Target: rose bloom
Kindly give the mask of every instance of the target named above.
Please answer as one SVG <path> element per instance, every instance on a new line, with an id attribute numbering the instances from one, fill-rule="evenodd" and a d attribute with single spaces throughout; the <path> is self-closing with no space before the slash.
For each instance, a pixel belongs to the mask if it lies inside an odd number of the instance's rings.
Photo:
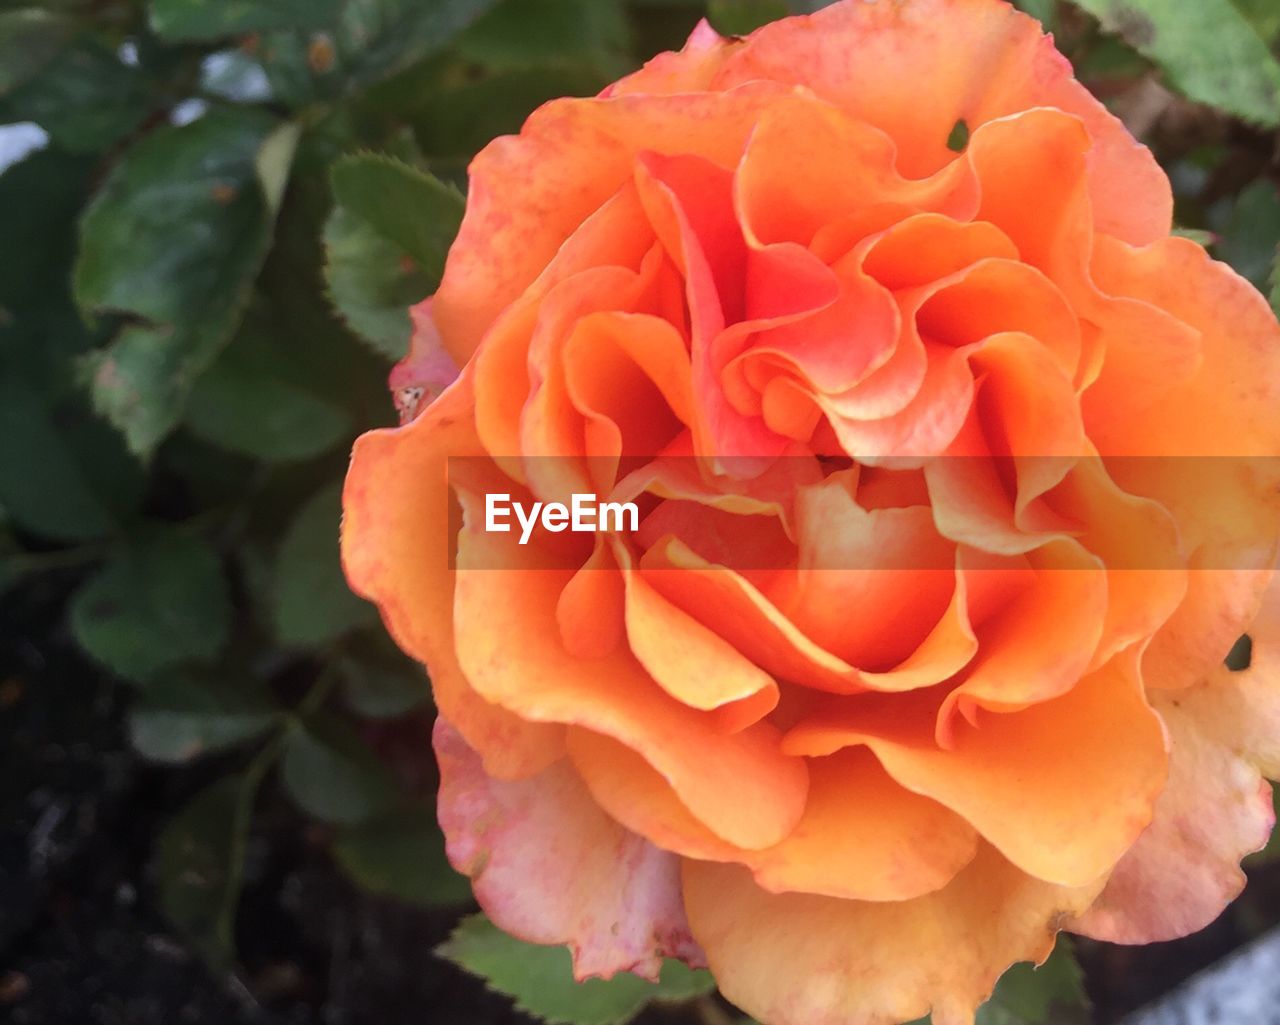
<path id="1" fill-rule="evenodd" d="M 398 644 L 428 667 L 438 708 L 439 812 L 451 857 L 496 925 L 530 942 L 569 945 L 578 977 L 656 973 L 664 956 L 711 967 L 726 997 L 768 1025 L 968 1022 L 1011 962 L 1046 958 L 1060 929 L 1127 944 L 1169 939 L 1205 926 L 1243 886 L 1240 857 L 1264 845 L 1274 821 L 1265 775 L 1280 772 L 1280 602 L 1265 601 L 1280 523 L 1280 329 L 1262 296 L 1193 242 L 1171 236 L 1171 188 L 1155 160 L 1078 82 L 1037 22 L 999 0 L 845 0 L 813 16 L 781 20 L 744 39 L 723 39 L 703 23 L 680 53 L 665 53 L 594 98 L 552 101 L 474 160 L 466 216 L 436 296 L 415 310 L 414 353 L 392 376 L 409 423 L 358 440 L 345 492 L 343 555 L 352 587 L 378 604 Z M 580 493 L 636 500 L 644 516 L 637 532 L 504 534 L 483 529 L 486 494 L 532 503 Z M 1250 667 L 1229 672 L 1223 658 L 1244 631 L 1253 637 Z"/>

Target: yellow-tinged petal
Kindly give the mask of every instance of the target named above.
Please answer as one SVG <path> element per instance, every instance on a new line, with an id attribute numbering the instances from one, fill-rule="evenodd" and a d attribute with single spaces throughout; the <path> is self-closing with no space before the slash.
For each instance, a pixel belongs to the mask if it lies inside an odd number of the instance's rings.
<path id="1" fill-rule="evenodd" d="M 843 709 L 815 713 L 789 731 L 783 747 L 788 753 L 823 756 L 856 744 L 870 747 L 896 782 L 959 813 L 1021 870 L 1046 881 L 1079 886 L 1104 876 L 1148 825 L 1167 773 L 1164 733 L 1160 721 L 1146 703 L 1130 660 L 1120 657 L 1079 682 L 1068 694 L 1012 713 L 980 712 L 974 724 L 958 723 L 946 749 L 937 745 L 927 713 L 929 694 L 920 691 L 910 696 L 916 707 L 904 707 L 901 695 L 866 696 L 848 701 Z"/>
<path id="2" fill-rule="evenodd" d="M 449 489 L 449 458 L 479 456 L 483 451 L 475 433 L 471 376 L 469 370 L 407 427 L 366 433 L 356 442 L 343 494 L 342 561 L 352 589 L 377 604 L 390 633 L 407 653 L 427 665 L 437 706 L 482 756 L 489 774 L 510 779 L 533 775 L 563 755 L 563 730 L 559 726 L 532 723 L 484 700 L 472 690 L 461 672 L 453 643 L 452 500 Z"/>
<path id="3" fill-rule="evenodd" d="M 797 893 L 770 894 L 758 886 L 746 868 L 690 860 L 684 863 L 684 895 L 690 925 L 726 998 L 768 1025 L 899 1025 L 932 1012 L 934 1025 L 971 1025 L 976 1008 L 987 998 L 999 977 L 1014 961 L 1046 959 L 1062 922 L 1089 905 L 1101 884 L 1067 889 L 1030 878 L 983 844 L 976 858 L 942 890 L 912 900 L 876 903 Z"/>

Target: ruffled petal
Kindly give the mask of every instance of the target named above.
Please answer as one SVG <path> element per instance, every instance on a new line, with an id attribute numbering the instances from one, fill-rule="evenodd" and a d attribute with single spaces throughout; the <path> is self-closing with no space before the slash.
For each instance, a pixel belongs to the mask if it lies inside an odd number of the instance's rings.
<path id="1" fill-rule="evenodd" d="M 791 834 L 777 846 L 744 857 L 761 888 L 777 893 L 792 891 L 856 900 L 903 901 L 939 890 L 970 862 L 977 852 L 978 835 L 971 825 L 939 803 L 904 790 L 888 774 L 869 751 L 849 748 L 826 758 L 810 759 L 811 787 L 805 813 Z"/>
<path id="2" fill-rule="evenodd" d="M 993 121 L 1036 107 L 1055 107 L 1082 119 L 1093 141 L 1088 154 L 1088 192 L 1098 229 L 1139 245 L 1168 234 L 1172 218 L 1172 194 L 1168 181 L 1149 150 L 1136 142 L 1117 118 L 1074 79 L 1072 68 L 1035 21 L 1000 0 L 898 0 L 892 3 L 838 3 L 807 18 L 785 19 L 765 27 L 726 55 L 711 84 L 717 88 L 760 79 L 804 85 L 854 118 L 883 130 L 897 145 L 899 171 L 916 179 L 935 172 L 956 158 L 948 143 L 955 125 L 962 120 L 972 132 Z"/>
<path id="3" fill-rule="evenodd" d="M 723 839 L 746 848 L 769 846 L 788 834 L 803 811 L 808 778 L 804 759 L 782 755 L 777 728 L 763 721 L 732 734 L 724 733 L 717 712 L 700 711 L 676 700 L 659 687 L 629 651 L 589 661 L 574 657 L 561 645 L 555 615 L 558 599 L 571 576 L 569 571 L 545 568 L 546 554 L 518 544 L 511 534 L 487 533 L 476 526 L 475 498 L 464 493 L 464 527 L 460 534 L 455 605 L 456 649 L 465 676 L 480 695 L 526 720 L 581 726 L 608 735 L 641 753 L 668 782 L 694 814 Z M 724 801 L 727 792 L 739 794 L 739 801 Z"/>
<path id="4" fill-rule="evenodd" d="M 444 718 L 436 720 L 434 743 L 442 777 L 437 807 L 451 865 L 471 878 L 477 901 L 498 927 L 530 943 L 570 945 L 576 978 L 607 977 L 628 970 L 655 981 L 666 956 L 700 967 L 705 958 L 690 934 L 682 904 L 678 857 L 660 850 L 613 821 L 596 805 L 568 762 L 560 761 L 530 779 L 507 783 L 487 776 L 480 760 Z"/>
<path id="5" fill-rule="evenodd" d="M 743 863 L 752 869 L 758 884 L 772 892 L 797 891 L 853 900 L 902 901 L 941 889 L 974 858 L 978 844 L 976 832 L 963 819 L 934 802 L 902 790 L 866 750 L 850 750 L 811 761 L 811 788 L 804 815 L 786 840 L 759 851 L 743 850 L 719 839 L 689 814 L 667 784 L 634 753 L 605 737 L 579 730 L 569 731 L 569 752 L 595 798 L 619 822 L 665 849 L 696 859 Z"/>
<path id="6" fill-rule="evenodd" d="M 927 693 L 856 699 L 801 722 L 788 733 L 783 747 L 786 752 L 820 757 L 852 745 L 868 745 L 898 783 L 959 813 L 1019 868 L 1041 880 L 1076 886 L 1097 879 L 1112 867 L 1149 823 L 1167 772 L 1164 733 L 1159 719 L 1144 700 L 1132 666 L 1114 660 L 1061 697 L 1012 713 L 981 713 L 974 724 L 959 724 L 946 750 L 933 743 Z"/>
<path id="7" fill-rule="evenodd" d="M 1143 672 L 1151 686 L 1178 687 L 1193 684 L 1221 660 L 1256 612 L 1274 560 L 1280 496 L 1280 326 L 1264 298 L 1243 279 L 1189 240 L 1172 238 L 1141 249 L 1100 238 L 1093 262 L 1093 277 L 1108 294 L 1128 296 L 1163 309 L 1200 334 L 1202 364 L 1198 372 L 1123 416 L 1117 411 L 1105 431 L 1095 430 L 1092 436 L 1117 483 L 1132 493 L 1156 499 L 1174 514 L 1192 570 L 1184 602 L 1152 642 Z"/>
<path id="8" fill-rule="evenodd" d="M 1265 845 L 1275 822 L 1270 788 L 1263 777 L 1280 778 L 1280 592 L 1273 587 L 1270 599 L 1250 631 L 1253 653 L 1249 669 L 1235 673 L 1221 666 L 1202 682 L 1189 688 L 1154 694 L 1152 701 L 1170 733 L 1170 777 L 1151 824 L 1117 866 L 1099 900 L 1072 930 L 1110 942 L 1145 943 L 1178 938 L 1207 926 L 1246 885 L 1239 865 L 1241 858 Z"/>
<path id="9" fill-rule="evenodd" d="M 1050 952 L 1063 921 L 1088 906 L 1101 884 L 1069 889 L 1031 879 L 983 844 L 976 858 L 940 891 L 911 900 L 877 903 L 798 893 L 770 894 L 757 885 L 746 868 L 695 861 L 684 862 L 684 894 L 689 921 L 724 995 L 752 1016 L 771 1025 L 896 1025 L 932 1013 L 934 1025 L 972 1025 L 975 1009 L 988 997 L 1000 975 L 1015 961 L 1042 961 Z"/>
<path id="10" fill-rule="evenodd" d="M 695 155 L 727 167 L 735 166 L 760 111 L 790 89 L 762 81 L 729 91 L 667 95 L 631 94 L 551 101 L 533 113 L 517 136 L 505 136 L 492 141 L 470 164 L 467 209 L 433 306 L 445 347 L 460 364 L 468 360 L 498 316 L 531 287 L 553 261 L 564 242 L 632 178 L 636 157 L 641 151 Z M 626 232 L 592 234 L 593 245 L 630 245 L 633 236 Z"/>
<path id="11" fill-rule="evenodd" d="M 776 681 L 721 638 L 654 590 L 642 575 L 629 568 L 624 571 L 626 586 L 626 628 L 632 652 L 658 684 L 670 695 L 691 708 L 717 712 L 723 728 L 732 732 L 759 721 L 777 705 L 780 696 Z"/>

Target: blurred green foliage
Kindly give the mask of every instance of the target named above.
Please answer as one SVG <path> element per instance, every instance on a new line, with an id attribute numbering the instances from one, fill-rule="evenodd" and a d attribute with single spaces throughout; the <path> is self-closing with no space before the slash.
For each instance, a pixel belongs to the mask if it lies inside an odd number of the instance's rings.
<path id="1" fill-rule="evenodd" d="M 1195 4 L 1180 0 L 1077 0 L 1081 7 L 1098 17 L 1107 30 L 1116 32 L 1139 51 L 1164 66 L 1172 84 L 1195 100 L 1211 104 L 1239 117 L 1273 129 L 1280 124 L 1280 66 L 1262 34 L 1274 29 L 1270 4 L 1256 0 L 1196 0 Z"/>
<path id="2" fill-rule="evenodd" d="M 257 795 L 266 784 L 282 787 L 304 821 L 323 822 L 337 864 L 364 888 L 420 906 L 467 905 L 469 888 L 448 866 L 432 807 L 433 772 L 425 738 L 412 772 L 387 757 L 378 724 L 430 721 L 429 683 L 387 640 L 373 610 L 346 590 L 337 557 L 340 484 L 350 443 L 359 432 L 394 421 L 384 379 L 408 343 L 408 307 L 433 291 L 463 211 L 466 161 L 495 135 L 516 130 L 536 105 L 561 94 L 590 95 L 658 50 L 678 46 L 701 15 L 729 34 L 826 4 L 813 0 L 355 0 L 0 0 L 0 124 L 36 124 L 47 144 L 0 172 L 0 587 L 20 588 L 37 573 L 65 576 L 69 630 L 93 661 L 135 689 L 128 732 L 141 759 L 181 767 L 215 756 L 220 773 L 175 816 L 156 850 L 159 888 L 171 918 L 214 964 L 234 962 L 235 915 Z M 1152 82 L 1174 90 L 1146 130 L 1174 180 L 1181 226 L 1280 302 L 1275 256 L 1280 224 L 1275 126 L 1280 122 L 1280 9 L 1273 0 L 1020 1 L 1051 30 L 1085 79 L 1123 114 Z M 472 917 L 443 952 L 544 1018 L 584 1023 L 626 1021 L 650 999 L 705 995 L 710 979 L 672 966 L 657 987 L 632 978 L 574 986 L 564 950 L 531 950 Z M 1045 969 L 1012 972 L 984 1013 L 988 1023 L 1037 1022 L 1082 1000 L 1069 952 L 1061 949 Z"/>

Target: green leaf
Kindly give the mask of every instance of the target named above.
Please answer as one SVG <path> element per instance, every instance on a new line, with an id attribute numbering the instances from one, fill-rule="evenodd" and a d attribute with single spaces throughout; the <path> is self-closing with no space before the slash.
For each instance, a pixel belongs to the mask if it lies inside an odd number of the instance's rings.
<path id="1" fill-rule="evenodd" d="M 424 668 L 401 653 L 380 634 L 371 638 L 363 645 L 355 644 L 352 654 L 340 660 L 343 695 L 348 706 L 360 716 L 377 719 L 399 717 L 426 703 L 430 696 L 430 689 Z"/>
<path id="2" fill-rule="evenodd" d="M 1119 37 L 1103 36 L 1092 41 L 1088 47 L 1075 61 L 1076 72 L 1081 81 L 1088 83 L 1127 82 L 1146 76 L 1153 71 L 1151 62 Z"/>
<path id="3" fill-rule="evenodd" d="M 332 169 L 334 195 L 338 204 L 364 221 L 380 235 L 400 248 L 430 280 L 433 289 L 443 272 L 446 256 L 461 224 L 466 202 L 460 192 L 430 175 L 393 158 L 374 154 L 359 154 L 339 160 Z"/>
<path id="4" fill-rule="evenodd" d="M 0 510 L 0 598 L 28 573 L 29 569 L 23 557 L 24 553 L 11 534 L 3 525 L 3 510 Z"/>
<path id="5" fill-rule="evenodd" d="M 433 292 L 443 272 L 445 258 L 460 225 L 465 200 L 456 189 L 394 158 L 369 153 L 341 159 L 332 169 L 333 190 L 338 204 L 325 227 L 326 275 L 330 299 L 351 328 L 379 352 L 395 360 L 404 357 L 411 331 L 408 307 Z"/>
<path id="6" fill-rule="evenodd" d="M 1217 249 L 1218 256 L 1233 266 L 1235 270 L 1261 290 L 1265 288 L 1274 264 L 1277 242 L 1280 238 L 1280 193 L 1275 184 L 1265 179 L 1260 179 L 1249 186 L 1238 197 Z"/>
<path id="7" fill-rule="evenodd" d="M 356 215 L 339 207 L 333 211 L 325 227 L 323 236 L 327 256 L 325 269 L 328 297 L 348 327 L 380 354 L 392 360 L 399 360 L 407 354 L 412 328 L 408 308 L 431 293 L 430 282 L 395 244 L 385 239 Z"/>
<path id="8" fill-rule="evenodd" d="M 323 100 L 332 100 L 401 71 L 411 64 L 446 48 L 460 32 L 493 6 L 496 0 L 341 0 L 336 16 L 317 28 L 267 33 L 261 43 L 262 62 L 276 96 L 289 105 L 302 106 Z"/>
<path id="9" fill-rule="evenodd" d="M 422 93 L 409 115 L 425 152 L 434 157 L 466 159 L 496 136 L 517 132 L 530 113 L 542 103 L 558 97 L 595 95 L 606 83 L 597 70 L 580 65 L 505 70 L 474 81 L 437 84 Z"/>
<path id="10" fill-rule="evenodd" d="M 1280 35 L 1280 6 L 1273 0 L 1232 0 L 1235 4 L 1250 21 L 1263 39 L 1269 43 L 1275 43 Z"/>
<path id="11" fill-rule="evenodd" d="M 297 122 L 286 122 L 278 127 L 264 140 L 255 158 L 255 169 L 270 211 L 273 217 L 278 213 L 288 184 L 293 162 L 302 133 L 302 125 Z"/>
<path id="12" fill-rule="evenodd" d="M 354 881 L 366 890 L 414 905 L 427 907 L 466 903 L 472 899 L 469 881 L 451 868 L 445 856 L 443 837 L 432 810 L 411 807 L 399 809 L 363 825 L 342 830 L 335 840 L 332 849 L 336 861 Z"/>
<path id="13" fill-rule="evenodd" d="M 1162 66 L 1173 85 L 1194 100 L 1212 105 L 1241 118 L 1269 128 L 1280 125 L 1280 65 L 1250 22 L 1227 0 L 1076 0 L 1081 7 L 1098 17 L 1105 29 L 1119 34 L 1133 47 Z"/>
<path id="14" fill-rule="evenodd" d="M 37 71 L 7 94 L 0 90 L 0 123 L 31 121 L 40 125 L 61 148 L 74 153 L 95 153 L 109 148 L 137 128 L 156 108 L 155 84 L 143 70 L 124 64 L 116 51 L 92 35 L 81 33 L 44 61 Z"/>
<path id="15" fill-rule="evenodd" d="M 0 11 L 0 97 L 32 77 L 54 57 L 70 38 L 74 31 L 74 22 L 67 17 L 34 7 L 28 7 L 9 11 Z"/>
<path id="16" fill-rule="evenodd" d="M 71 302 L 68 269 L 76 250 L 76 223 L 87 192 L 93 163 L 84 157 L 70 157 L 53 149 L 34 153 L 0 174 L 0 222 L 3 226 L 5 244 L 0 247 L 0 339 L 21 328 L 31 312 L 68 312 L 70 323 L 58 324 L 58 332 L 40 345 L 23 342 L 5 357 L 31 370 L 65 369 L 65 357 L 80 352 L 87 336 L 82 328 L 77 332 L 78 319 Z"/>
<path id="17" fill-rule="evenodd" d="M 170 529 L 132 542 L 85 583 L 70 601 L 70 622 L 75 639 L 91 656 L 125 678 L 144 683 L 184 662 L 209 662 L 216 657 L 227 639 L 231 608 L 227 586 L 217 554 L 201 539 Z"/>
<path id="18" fill-rule="evenodd" d="M 1016 5 L 1020 9 L 1038 19 L 1047 31 L 1052 31 L 1056 23 L 1056 12 L 1057 0 L 1016 0 Z"/>
<path id="19" fill-rule="evenodd" d="M 625 11 L 619 0 L 504 0 L 459 36 L 455 47 L 463 57 L 492 68 L 517 68 L 565 61 L 588 60 L 610 69 L 629 47 L 629 28 Z"/>
<path id="20" fill-rule="evenodd" d="M 165 828 L 158 845 L 158 870 L 160 902 L 166 914 L 209 962 L 224 969 L 233 959 L 233 932 L 235 912 L 243 878 L 243 865 L 254 799 L 268 760 L 260 757 L 246 772 L 225 777 L 200 792 Z"/>
<path id="21" fill-rule="evenodd" d="M 375 608 L 356 596 L 347 586 L 339 558 L 339 526 L 341 514 L 341 482 L 335 482 L 315 495 L 304 505 L 286 531 L 277 556 L 274 578 L 273 601 L 275 631 L 280 643 L 305 647 L 319 646 L 348 632 L 378 622 Z"/>
<path id="22" fill-rule="evenodd" d="M 708 0 L 707 11 L 709 20 L 719 33 L 730 35 L 745 35 L 766 24 L 787 16 L 791 13 L 786 0 Z"/>
<path id="23" fill-rule="evenodd" d="M 347 0 L 337 35 L 338 50 L 358 81 L 365 82 L 384 77 L 446 47 L 467 27 L 494 5 L 495 0 L 435 0 L 431 3 L 423 3 L 419 0 Z"/>
<path id="24" fill-rule="evenodd" d="M 268 299 L 274 325 L 272 335 L 289 356 L 299 385 L 342 406 L 352 414 L 361 429 L 387 425 L 392 414 L 386 390 L 386 362 L 370 348 L 357 344 L 360 339 L 336 316 L 331 303 L 325 300 L 323 229 L 333 203 L 329 170 L 342 144 L 340 127 L 321 124 L 307 133 L 300 142 L 298 164 L 276 231 L 276 240 L 259 281 L 260 290 Z M 409 301 L 418 302 L 424 293 L 418 291 Z M 400 344 L 408 343 L 407 325 Z"/>
<path id="25" fill-rule="evenodd" d="M 357 825 L 389 811 L 401 799 L 396 781 L 381 760 L 340 720 L 317 716 L 295 724 L 286 736 L 282 767 L 282 780 L 290 796 L 308 814 L 323 821 L 346 826 Z"/>
<path id="26" fill-rule="evenodd" d="M 1201 229 L 1175 227 L 1172 232 L 1173 236 L 1189 239 L 1206 248 L 1216 243 L 1218 239 L 1214 232 Z"/>
<path id="27" fill-rule="evenodd" d="M 960 119 L 955 122 L 947 140 L 947 147 L 954 152 L 963 153 L 967 147 L 970 136 L 970 129 L 965 119 Z"/>
<path id="28" fill-rule="evenodd" d="M 1075 958 L 1070 941 L 1065 935 L 1060 935 L 1055 949 L 1047 961 L 1038 968 L 1028 963 L 1017 964 L 1001 978 L 991 998 L 978 1012 L 976 1025 L 1066 1025 L 1087 1020 L 1088 999 L 1084 989 L 1082 972 Z"/>
<path id="29" fill-rule="evenodd" d="M 89 540 L 118 530 L 119 518 L 96 489 L 85 465 L 94 450 L 82 450 L 47 404 L 46 396 L 15 373 L 0 373 L 0 504 L 11 521 L 28 532 L 59 541 Z"/>
<path id="30" fill-rule="evenodd" d="M 154 683 L 136 698 L 130 709 L 128 720 L 130 739 L 136 751 L 145 758 L 155 762 L 182 764 L 208 754 L 224 750 L 261 735 L 278 720 L 278 710 L 262 691 L 210 675 L 179 671 Z"/>
<path id="31" fill-rule="evenodd" d="M 1246 633 L 1238 638 L 1226 655 L 1223 664 L 1230 672 L 1240 672 L 1249 668 L 1252 662 L 1253 646 L 1253 639 Z"/>
<path id="32" fill-rule="evenodd" d="M 608 980 L 593 979 L 579 984 L 573 980 L 571 957 L 566 947 L 533 945 L 521 942 L 498 930 L 482 913 L 465 919 L 436 952 L 485 980 L 492 989 L 512 997 L 518 1008 L 553 1025 L 615 1025 L 629 1021 L 652 1000 L 683 1001 L 710 991 L 715 983 L 708 972 L 690 970 L 677 961 L 667 961 L 657 985 L 623 972 Z"/>
<path id="33" fill-rule="evenodd" d="M 219 447 L 266 461 L 304 460 L 329 450 L 353 433 L 351 419 L 342 408 L 299 385 L 297 375 L 265 318 L 249 315 L 236 337 L 195 384 L 187 404 L 184 423 L 195 435 Z"/>
<path id="34" fill-rule="evenodd" d="M 126 327 L 92 362 L 94 406 L 124 433 L 132 450 L 146 456 L 179 423 L 190 388 L 234 333 L 249 299 L 251 286 L 270 245 L 273 212 L 257 166 L 260 154 L 280 123 L 260 110 L 239 108 L 212 112 L 187 126 L 158 130 L 127 153 L 84 215 L 75 280 L 76 300 L 85 311 L 120 311 L 147 322 Z"/>
<path id="35" fill-rule="evenodd" d="M 283 29 L 311 29 L 322 28 L 334 20 L 342 6 L 342 0 L 150 0 L 150 23 L 156 34 L 168 40 L 181 41 L 214 39 L 229 35 Z"/>
<path id="36" fill-rule="evenodd" d="M 89 540 L 116 531 L 137 506 L 144 483 L 140 466 L 128 455 L 119 436 L 87 409 L 75 380 L 74 359 L 93 342 L 71 304 L 67 269 L 75 250 L 75 224 L 93 162 L 50 150 L 32 155 L 0 175 L 0 217 L 5 243 L 0 249 L 0 428 L 0 501 L 12 522 L 26 532 L 61 541 Z"/>

